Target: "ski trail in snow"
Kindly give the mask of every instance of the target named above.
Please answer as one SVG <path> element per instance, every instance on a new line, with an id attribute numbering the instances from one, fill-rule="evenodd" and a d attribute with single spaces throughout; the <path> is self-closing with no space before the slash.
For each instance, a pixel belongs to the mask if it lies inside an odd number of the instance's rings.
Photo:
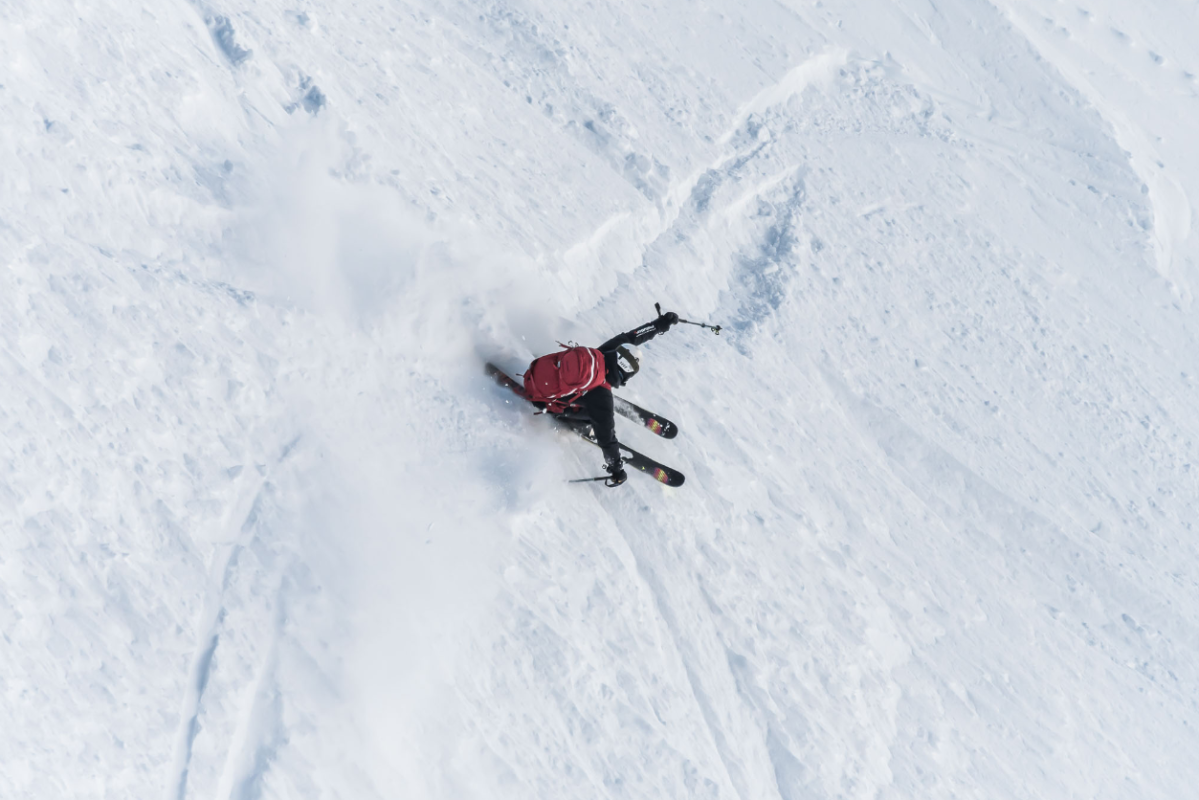
<path id="1" fill-rule="evenodd" d="M 192 747 L 197 734 L 200 703 L 209 678 L 212 662 L 219 639 L 219 628 L 224 615 L 222 592 L 224 576 L 237 545 L 221 544 L 214 553 L 208 570 L 207 593 L 199 627 L 198 645 L 189 672 L 176 737 L 172 770 L 166 793 L 167 800 L 184 800 Z"/>
<path id="2" fill-rule="evenodd" d="M 730 161 L 752 158 L 757 149 L 745 154 L 738 147 L 726 147 L 754 114 L 760 114 L 773 107 L 782 104 L 811 85 L 829 82 L 848 61 L 848 50 L 833 49 L 809 58 L 791 69 L 778 81 L 765 88 L 743 105 L 731 125 L 718 140 L 718 144 L 725 149 L 713 160 L 674 186 L 668 193 L 676 216 L 688 199 L 694 195 L 700 182 L 706 174 L 723 170 Z M 765 191 L 771 188 L 799 169 L 801 165 L 791 165 L 767 181 L 754 191 Z M 739 209 L 753 196 L 751 191 L 733 203 Z M 673 217 L 662 230 L 664 234 L 674 222 Z"/>
<path id="3" fill-rule="evenodd" d="M 730 126 L 717 140 L 718 152 L 714 158 L 666 188 L 660 200 L 640 213 L 625 211 L 610 215 L 588 235 L 563 251 L 561 260 L 574 269 L 586 269 L 587 263 L 599 261 L 608 243 L 622 237 L 626 246 L 617 249 L 640 266 L 647 248 L 674 227 L 687 203 L 696 193 L 706 176 L 723 171 L 731 163 L 740 164 L 756 155 L 763 145 L 757 142 L 747 154 L 741 147 L 728 146 L 752 116 L 784 103 L 810 86 L 829 83 L 848 62 L 849 51 L 842 48 L 832 48 L 804 60 L 741 105 Z M 730 218 L 759 193 L 773 188 L 800 170 L 802 165 L 788 165 L 785 169 L 739 198 L 727 212 Z M 633 271 L 627 267 L 617 267 L 624 271 Z M 636 254 L 627 252 L 630 246 Z"/>
<path id="4" fill-rule="evenodd" d="M 607 239 L 609 235 L 630 217 L 630 212 L 625 211 L 614 214 L 598 226 L 589 236 L 575 244 L 565 251 L 563 255 L 564 262 L 568 264 L 574 264 L 594 255 L 598 252 L 603 242 Z"/>
<path id="5" fill-rule="evenodd" d="M 831 80 L 838 70 L 846 64 L 848 59 L 848 51 L 842 48 L 833 48 L 810 58 L 794 67 L 775 83 L 763 89 L 749 101 L 741 107 L 733 123 L 723 136 L 718 140 L 721 145 L 726 145 L 744 125 L 753 114 L 759 114 L 769 108 L 785 103 L 793 96 L 800 93 L 810 85 Z"/>
<path id="6" fill-rule="evenodd" d="M 618 527 L 620 534 L 634 560 L 638 574 L 645 583 L 653 598 L 654 604 L 670 635 L 673 648 L 686 676 L 692 695 L 704 721 L 712 746 L 719 758 L 729 785 L 733 788 L 740 800 L 746 800 L 754 795 L 749 789 L 745 777 L 731 752 L 731 747 L 721 727 L 711 701 L 703 689 L 702 684 L 692 665 L 700 661 L 680 636 L 678 623 L 665 597 L 665 591 L 651 569 L 637 552 L 626 534 Z"/>
<path id="7" fill-rule="evenodd" d="M 1120 146 L 1127 151 L 1132 168 L 1144 183 L 1153 215 L 1152 242 L 1159 274 L 1169 282 L 1180 297 L 1189 302 L 1191 298 L 1191 289 L 1183 272 L 1181 249 L 1191 233 L 1192 208 L 1185 189 L 1165 166 L 1157 147 L 1152 142 L 1152 132 L 1146 129 L 1144 123 L 1129 116 L 1111 96 L 1111 88 L 1102 86 L 1090 77 L 1092 73 L 1063 51 L 1051 36 L 1047 35 L 1014 8 L 1001 6 L 1007 19 L 1041 56 L 1064 76 L 1068 82 L 1080 92 L 1111 127 Z"/>
<path id="8" fill-rule="evenodd" d="M 244 500 L 234 503 L 227 518 L 238 519 L 233 514 L 244 512 L 236 535 L 217 545 L 209 565 L 206 583 L 206 596 L 198 630 L 197 646 L 188 674 L 175 740 L 171 771 L 167 781 L 166 796 L 169 800 L 185 800 L 193 744 L 199 731 L 199 717 L 204 693 L 208 683 L 225 613 L 224 597 L 230 566 L 238 552 L 252 539 L 265 494 L 270 486 L 269 471 L 265 471 L 258 479 L 250 484 L 251 490 L 242 495 L 250 499 L 247 507 Z M 282 463 L 293 451 L 300 437 L 295 437 L 282 448 L 275 465 Z M 264 676 L 274 673 L 272 668 L 264 671 Z"/>
<path id="9" fill-rule="evenodd" d="M 232 738 L 219 781 L 216 797 L 222 800 L 247 800 L 255 795 L 253 790 L 274 756 L 280 737 L 280 695 L 276 680 L 276 670 L 284 617 L 282 579 L 275 593 L 275 607 L 270 643 L 255 680 L 248 691 L 240 721 Z"/>
<path id="10" fill-rule="evenodd" d="M 634 550 L 626 536 L 625 541 L 633 555 L 640 576 L 650 590 L 658 612 L 664 621 L 694 697 L 730 784 L 741 799 L 759 796 L 763 785 L 751 786 L 734 753 L 728 737 L 721 726 L 711 700 L 703 688 L 701 679 L 692 665 L 704 660 L 681 635 L 682 629 L 669 605 L 665 590 L 651 569 Z M 806 786 L 807 767 L 792 753 L 786 732 L 780 730 L 771 711 L 772 704 L 754 684 L 749 672 L 745 657 L 730 649 L 721 636 L 719 645 L 725 657 L 737 694 L 754 715 L 763 735 L 764 752 L 774 779 L 774 789 L 782 800 L 799 800 L 796 787 Z"/>

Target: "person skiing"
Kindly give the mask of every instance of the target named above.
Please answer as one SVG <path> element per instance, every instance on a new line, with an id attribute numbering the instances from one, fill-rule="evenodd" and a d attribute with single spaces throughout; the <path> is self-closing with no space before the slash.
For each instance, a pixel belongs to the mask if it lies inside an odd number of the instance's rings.
<path id="1" fill-rule="evenodd" d="M 612 389 L 624 386 L 639 370 L 639 361 L 629 348 L 638 346 L 667 331 L 680 320 L 676 312 L 666 312 L 644 325 L 613 337 L 594 349 L 577 347 L 535 359 L 525 374 L 525 388 L 534 405 L 553 414 L 563 421 L 590 426 L 605 459 L 605 469 L 609 475 L 606 485 L 612 487 L 619 486 L 627 480 L 615 430 L 615 417 Z"/>

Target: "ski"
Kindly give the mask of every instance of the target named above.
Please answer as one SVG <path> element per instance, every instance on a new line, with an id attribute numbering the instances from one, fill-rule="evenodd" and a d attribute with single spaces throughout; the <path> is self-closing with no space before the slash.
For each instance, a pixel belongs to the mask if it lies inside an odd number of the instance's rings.
<path id="1" fill-rule="evenodd" d="M 673 422 L 620 397 L 613 395 L 615 412 L 626 418 L 638 423 L 653 433 L 663 438 L 672 439 L 678 435 L 678 428 Z"/>
<path id="2" fill-rule="evenodd" d="M 618 443 L 624 460 L 624 464 L 646 474 L 665 485 L 673 487 L 681 486 L 685 480 L 684 474 L 628 447 L 622 443 Z M 487 372 L 498 383 L 511 391 L 522 399 L 528 400 L 523 386 L 493 364 L 487 363 L 485 367 Z M 598 447 L 598 443 L 592 434 L 588 423 L 570 420 L 556 415 L 550 415 L 559 426 L 570 430 L 585 440 Z M 651 414 L 626 401 L 616 399 L 618 404 L 622 403 L 636 410 L 629 413 L 635 414 L 639 411 L 651 418 L 659 420 L 659 424 L 664 432 L 658 434 L 670 439 L 677 434 L 677 428 L 669 421 Z M 635 418 L 640 421 L 644 418 L 639 415 Z M 648 423 L 644 424 L 654 430 Z M 621 412 L 625 417 L 629 415 Z"/>
<path id="3" fill-rule="evenodd" d="M 625 466 L 635 468 L 667 486 L 676 487 L 683 485 L 685 478 L 684 474 L 626 446 L 622 443 L 617 444 L 622 453 L 622 458 Z M 587 430 L 582 430 L 579 424 L 562 423 L 585 440 L 598 447 L 599 445 L 587 426 Z"/>
<path id="4" fill-rule="evenodd" d="M 485 365 L 486 373 L 491 376 L 502 386 L 509 389 L 521 398 L 527 401 L 528 397 L 524 389 L 523 385 L 519 383 L 506 374 L 503 370 L 488 361 Z"/>

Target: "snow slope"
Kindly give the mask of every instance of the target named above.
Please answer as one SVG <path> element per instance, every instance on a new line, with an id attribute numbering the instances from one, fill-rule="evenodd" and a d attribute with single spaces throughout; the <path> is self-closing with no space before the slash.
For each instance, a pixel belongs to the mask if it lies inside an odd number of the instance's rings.
<path id="1" fill-rule="evenodd" d="M 17 1 L 0 6 L 0 712 L 0 797 L 285 797 L 1188 798 L 1199 783 L 1199 615 L 1196 319 L 1199 95 L 1195 3 L 865 0 L 704 2 L 198 2 L 159 6 Z M 598 473 L 595 450 L 554 433 L 480 374 L 485 358 L 516 370 L 561 338 L 593 343 L 651 318 L 653 302 L 727 327 L 720 337 L 683 325 L 644 347 L 643 373 L 624 395 L 680 423 L 671 443 L 619 423 L 624 440 L 689 475 L 676 491 L 635 476 L 617 492 L 562 481 Z"/>

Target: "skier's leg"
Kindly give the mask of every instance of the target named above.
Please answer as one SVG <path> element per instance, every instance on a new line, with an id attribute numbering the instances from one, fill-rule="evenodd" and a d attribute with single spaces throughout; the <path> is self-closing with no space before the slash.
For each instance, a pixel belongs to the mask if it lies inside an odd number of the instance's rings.
<path id="1" fill-rule="evenodd" d="M 586 436 L 594 436 L 594 432 L 592 428 L 592 420 L 588 413 L 582 408 L 578 406 L 572 406 L 565 411 L 555 415 L 555 418 L 561 423 Z"/>

